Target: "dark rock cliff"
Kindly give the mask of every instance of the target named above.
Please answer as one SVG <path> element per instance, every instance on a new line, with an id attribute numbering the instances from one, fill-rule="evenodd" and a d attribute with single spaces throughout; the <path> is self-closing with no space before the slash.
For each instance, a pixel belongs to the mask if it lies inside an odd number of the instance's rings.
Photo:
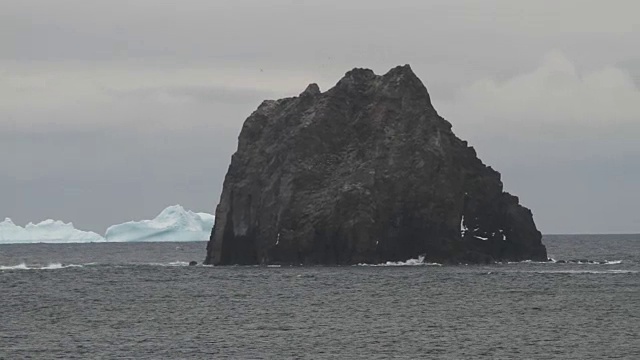
<path id="1" fill-rule="evenodd" d="M 240 134 L 237 152 L 233 155 L 216 211 L 215 224 L 207 250 L 206 264 L 348 264 L 406 260 L 424 255 L 426 260 L 447 263 L 477 263 L 508 260 L 547 260 L 546 251 L 529 209 L 520 205 L 518 198 L 504 191 L 499 173 L 481 162 L 472 147 L 455 136 L 448 121 L 439 116 L 432 105 L 426 88 L 406 64 L 379 76 L 367 69 L 352 69 L 331 89 L 323 93 L 313 83 L 297 97 L 263 102 L 245 122 Z"/>

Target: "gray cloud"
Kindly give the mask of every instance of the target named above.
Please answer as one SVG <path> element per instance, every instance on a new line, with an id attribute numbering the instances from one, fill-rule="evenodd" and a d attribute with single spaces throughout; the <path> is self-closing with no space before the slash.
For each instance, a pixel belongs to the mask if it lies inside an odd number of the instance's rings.
<path id="1" fill-rule="evenodd" d="M 522 201 L 534 209 L 536 218 L 547 232 L 601 232 L 638 231 L 636 225 L 640 219 L 634 209 L 635 204 L 640 198 L 635 188 L 640 181 L 640 147 L 637 141 L 640 136 L 640 92 L 629 72 L 613 66 L 581 72 L 571 60 L 559 52 L 551 52 L 544 57 L 539 66 L 516 76 L 497 80 L 490 78 L 480 80 L 459 89 L 454 96 L 444 101 L 434 100 L 441 114 L 452 120 L 456 133 L 471 142 L 485 161 L 501 171 L 507 189 L 519 195 Z"/>
<path id="2" fill-rule="evenodd" d="M 3 175 L 0 179 L 0 193 L 3 216 L 10 216 L 21 223 L 54 217 L 73 222 L 78 226 L 103 232 L 108 225 L 132 219 L 149 218 L 168 205 L 179 203 L 192 209 L 211 212 L 215 205 L 221 184 L 223 171 L 227 166 L 235 144 L 236 132 L 222 133 L 211 127 L 193 131 L 152 132 L 130 133 L 124 129 L 114 129 L 97 131 L 38 133 L 16 135 L 4 133 L 0 138 L 0 152 L 11 155 L 5 157 Z"/>
<path id="3" fill-rule="evenodd" d="M 318 82 L 324 91 L 352 67 L 369 67 L 381 74 L 397 64 L 410 63 L 430 91 L 436 109 L 454 125 L 454 132 L 471 142 L 484 160 L 502 172 L 506 186 L 531 207 L 543 232 L 639 232 L 640 220 L 633 206 L 640 200 L 633 186 L 640 182 L 640 114 L 639 105 L 640 53 L 636 14 L 640 11 L 637 1 L 587 1 L 583 0 L 514 2 L 506 0 L 414 1 L 201 1 L 161 2 L 149 0 L 125 1 L 43 1 L 6 0 L 0 13 L 0 150 L 5 159 L 0 180 L 0 217 L 12 216 L 19 224 L 51 217 L 73 222 L 84 228 L 101 232 L 110 223 L 153 216 L 168 204 L 180 203 L 191 209 L 213 212 L 241 124 L 263 99 L 298 95 L 310 82 Z"/>

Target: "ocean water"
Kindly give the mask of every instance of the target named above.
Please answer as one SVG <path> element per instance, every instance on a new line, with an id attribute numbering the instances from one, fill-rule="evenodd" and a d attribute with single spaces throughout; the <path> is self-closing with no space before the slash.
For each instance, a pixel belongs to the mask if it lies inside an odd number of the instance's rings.
<path id="1" fill-rule="evenodd" d="M 500 264 L 485 266 L 408 266 L 403 265 L 330 267 L 221 267 L 187 266 L 188 261 L 204 259 L 206 242 L 0 245 L 0 359 L 107 359 L 118 358 L 145 359 L 242 359 L 323 358 L 406 359 L 423 358 L 446 359 L 640 359 L 640 235 L 569 235 L 544 237 L 549 253 L 557 262 Z"/>

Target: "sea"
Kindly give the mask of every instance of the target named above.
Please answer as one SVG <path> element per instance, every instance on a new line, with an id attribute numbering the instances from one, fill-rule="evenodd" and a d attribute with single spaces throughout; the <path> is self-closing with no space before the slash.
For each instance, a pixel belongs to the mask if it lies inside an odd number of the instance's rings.
<path id="1" fill-rule="evenodd" d="M 336 267 L 202 266 L 206 242 L 50 244 L 0 245 L 0 359 L 640 359 L 640 235 L 546 235 L 543 240 L 553 261 L 447 266 L 416 261 Z M 189 267 L 189 261 L 197 261 L 199 265 Z"/>

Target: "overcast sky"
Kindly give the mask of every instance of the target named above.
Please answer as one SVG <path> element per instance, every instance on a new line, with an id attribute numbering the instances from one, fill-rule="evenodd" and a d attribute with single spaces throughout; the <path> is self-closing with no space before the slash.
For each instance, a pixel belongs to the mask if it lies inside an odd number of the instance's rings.
<path id="1" fill-rule="evenodd" d="M 530 207 L 542 233 L 611 233 L 640 232 L 640 39 L 640 1 L 538 0 L 321 1 L 77 0 L 2 0 L 0 7 L 0 153 L 3 159 L 0 175 L 0 217 L 10 217 L 18 224 L 50 218 L 73 222 L 76 227 L 103 233 L 108 225 L 128 220 L 152 218 L 168 205 L 179 204 L 195 211 L 214 212 L 242 122 L 263 100 L 297 95 L 312 81 L 325 90 L 334 85 L 351 67 L 367 67 L 381 74 L 396 65 L 409 63 L 428 88 L 437 111 L 452 123 L 455 134 L 470 141 L 482 159 L 502 173 L 506 189 L 518 195 L 525 206 Z"/>

